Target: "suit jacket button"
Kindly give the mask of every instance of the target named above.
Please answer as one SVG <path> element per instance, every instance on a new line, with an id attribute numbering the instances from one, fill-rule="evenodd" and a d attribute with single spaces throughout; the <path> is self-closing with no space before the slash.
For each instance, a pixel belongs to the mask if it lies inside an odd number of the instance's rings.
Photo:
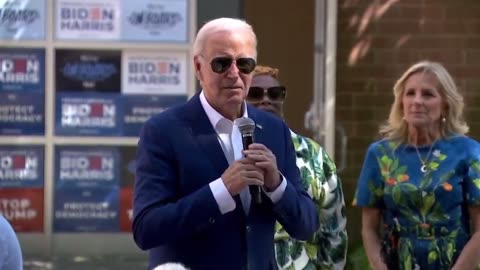
<path id="1" fill-rule="evenodd" d="M 215 223 L 215 219 L 213 218 L 209 218 L 209 223 L 214 224 Z"/>
<path id="2" fill-rule="evenodd" d="M 246 231 L 249 232 L 251 231 L 250 225 L 249 227 L 247 224 L 246 229 Z"/>

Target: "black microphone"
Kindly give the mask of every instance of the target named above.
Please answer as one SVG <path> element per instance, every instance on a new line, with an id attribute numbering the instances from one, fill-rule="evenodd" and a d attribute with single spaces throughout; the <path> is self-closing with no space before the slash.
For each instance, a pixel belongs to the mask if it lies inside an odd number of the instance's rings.
<path id="1" fill-rule="evenodd" d="M 235 120 L 235 121 L 237 125 L 242 136 L 242 142 L 244 151 L 245 150 L 247 150 L 250 144 L 254 143 L 254 137 L 255 123 L 252 119 L 244 117 L 240 118 Z M 261 198 L 261 191 L 260 186 L 254 185 L 250 185 L 249 188 L 252 197 L 252 201 L 256 204 L 261 204 L 262 199 Z"/>

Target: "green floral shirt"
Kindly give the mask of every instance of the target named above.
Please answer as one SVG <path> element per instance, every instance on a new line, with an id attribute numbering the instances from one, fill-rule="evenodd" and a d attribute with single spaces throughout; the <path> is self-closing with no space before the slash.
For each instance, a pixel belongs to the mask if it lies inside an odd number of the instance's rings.
<path id="1" fill-rule="evenodd" d="M 323 148 L 313 140 L 298 135 L 291 131 L 292 138 L 296 152 L 297 158 L 297 165 L 300 171 L 303 185 L 316 204 L 320 220 L 320 228 L 314 236 L 312 240 L 306 242 L 292 239 L 278 222 L 276 223 L 275 244 L 275 251 L 279 269 L 297 270 L 306 269 L 343 269 L 346 263 L 347 241 L 346 221 L 344 197 L 340 180 L 337 175 L 334 163 Z"/>

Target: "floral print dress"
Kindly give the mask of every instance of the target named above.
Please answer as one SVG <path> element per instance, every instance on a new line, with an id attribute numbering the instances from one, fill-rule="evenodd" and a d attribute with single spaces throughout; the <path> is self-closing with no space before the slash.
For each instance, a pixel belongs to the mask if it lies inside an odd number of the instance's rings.
<path id="1" fill-rule="evenodd" d="M 296 162 L 301 174 L 302 184 L 316 204 L 320 222 L 320 228 L 310 241 L 301 241 L 291 238 L 280 223 L 276 222 L 275 233 L 275 249 L 277 262 L 279 269 L 296 270 L 313 270 L 317 269 L 328 270 L 339 270 L 344 269 L 346 261 L 347 245 L 346 216 L 344 198 L 340 180 L 337 175 L 334 163 L 323 148 L 316 142 L 308 138 L 298 135 L 291 131 L 292 138 L 297 158 Z"/>
<path id="2" fill-rule="evenodd" d="M 353 204 L 362 207 L 382 208 L 383 222 L 387 229 L 391 228 L 398 232 L 397 248 L 398 252 L 398 269 L 446 270 L 452 267 L 470 236 L 468 205 L 480 205 L 480 150 L 478 142 L 465 136 L 453 136 L 445 139 L 441 139 L 430 145 L 417 148 L 409 145 L 394 143 L 388 140 L 383 140 L 373 143 L 368 149 L 358 182 L 358 186 Z M 420 157 L 424 160 L 427 166 L 426 172 L 421 171 L 422 163 Z"/>

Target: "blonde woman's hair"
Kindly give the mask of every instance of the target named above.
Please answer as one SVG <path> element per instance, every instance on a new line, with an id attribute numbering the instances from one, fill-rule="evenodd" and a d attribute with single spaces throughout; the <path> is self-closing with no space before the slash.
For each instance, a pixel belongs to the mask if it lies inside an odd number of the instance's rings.
<path id="1" fill-rule="evenodd" d="M 404 115 L 402 103 L 402 99 L 404 92 L 405 82 L 414 74 L 422 72 L 434 76 L 438 83 L 438 89 L 446 106 L 445 110 L 441 113 L 441 118 L 445 118 L 445 123 L 440 118 L 440 131 L 442 138 L 455 134 L 463 135 L 467 133 L 469 129 L 464 119 L 463 113 L 464 105 L 464 101 L 462 96 L 459 92 L 453 79 L 446 69 L 440 63 L 428 61 L 421 61 L 412 66 L 398 79 L 393 88 L 394 101 L 391 107 L 389 117 L 386 123 L 380 129 L 380 134 L 385 138 L 398 142 L 406 142 L 408 133 L 407 124 L 403 119 Z"/>

